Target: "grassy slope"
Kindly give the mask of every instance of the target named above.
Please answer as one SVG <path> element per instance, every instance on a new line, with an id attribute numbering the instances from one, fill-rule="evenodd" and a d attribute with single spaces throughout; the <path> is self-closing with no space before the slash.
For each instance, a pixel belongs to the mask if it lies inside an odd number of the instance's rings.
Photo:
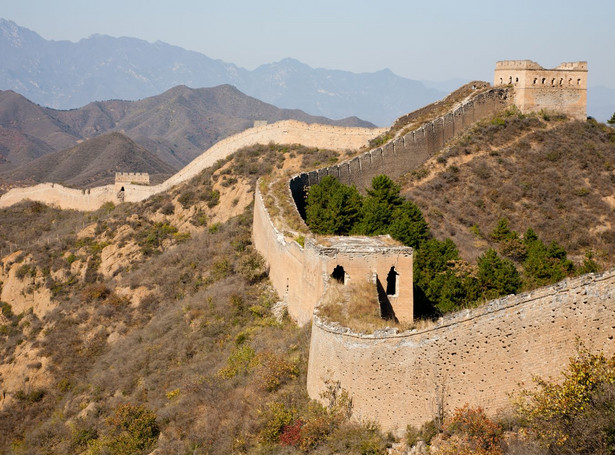
<path id="1" fill-rule="evenodd" d="M 555 240 L 567 249 L 572 258 L 579 260 L 590 250 L 596 253 L 596 258 L 604 266 L 613 266 L 615 257 L 615 229 L 613 213 L 615 206 L 612 190 L 615 179 L 613 168 L 615 164 L 615 131 L 600 124 L 537 116 L 526 117 L 513 114 L 494 118 L 480 123 L 468 133 L 420 168 L 402 178 L 404 195 L 418 204 L 427 218 L 435 238 L 450 237 L 454 239 L 465 259 L 472 260 L 490 246 L 496 246 L 488 237 L 500 217 L 507 217 L 511 228 L 521 233 L 531 226 L 546 241 Z M 481 234 L 477 235 L 473 226 L 477 226 Z"/>
<path id="2" fill-rule="evenodd" d="M 309 167 L 336 159 L 337 153 L 297 147 L 291 148 L 271 145 L 250 147 L 178 188 L 140 204 L 107 207 L 90 214 L 60 211 L 30 202 L 0 212 L 0 253 L 22 248 L 21 260 L 38 285 L 53 289 L 55 309 L 42 319 L 30 312 L 4 320 L 0 364 L 18 364 L 22 349 L 29 349 L 29 364 L 47 379 L 23 384 L 23 389 L 8 391 L 15 399 L 0 412 L 0 453 L 84 453 L 89 448 L 114 447 L 121 435 L 114 431 L 112 418 L 123 403 L 142 404 L 155 412 L 161 433 L 157 445 L 165 453 L 290 453 L 296 450 L 266 443 L 268 431 L 282 415 L 311 423 L 314 453 L 356 453 L 358 444 L 367 444 L 381 454 L 385 440 L 376 430 L 346 422 L 342 415 L 311 404 L 305 390 L 309 328 L 299 329 L 286 318 L 279 323 L 270 312 L 277 298 L 267 284 L 262 261 L 251 245 L 251 205 L 229 221 L 212 222 L 234 187 L 254 188 L 257 176 L 284 168 L 286 162 Z M 120 248 L 127 258 L 132 245 L 136 245 L 136 255 L 108 276 L 103 276 L 105 248 Z M 219 198 L 211 196 L 216 187 L 222 193 Z M 46 358 L 50 362 L 36 365 L 35 360 Z M 334 430 L 334 438 L 324 440 Z"/>

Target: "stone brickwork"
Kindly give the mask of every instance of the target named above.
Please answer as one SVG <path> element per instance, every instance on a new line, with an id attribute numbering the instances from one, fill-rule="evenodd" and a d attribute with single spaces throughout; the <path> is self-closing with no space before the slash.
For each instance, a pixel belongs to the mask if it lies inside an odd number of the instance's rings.
<path id="1" fill-rule="evenodd" d="M 150 177 L 148 173 L 128 172 L 116 172 L 115 175 L 115 182 L 116 186 L 121 185 L 127 183 L 132 183 L 146 185 L 150 185 Z"/>
<path id="2" fill-rule="evenodd" d="M 355 184 L 359 189 L 369 187 L 373 177 L 380 174 L 385 174 L 394 179 L 419 166 L 442 148 L 444 144 L 475 122 L 490 116 L 510 105 L 512 101 L 509 90 L 505 86 L 484 91 L 456 106 L 447 114 L 437 118 L 417 129 L 395 139 L 382 146 L 368 151 L 348 161 L 312 172 L 299 174 L 291 179 L 290 186 L 293 198 L 302 216 L 304 215 L 305 196 L 308 187 L 319 182 L 323 176 L 330 175 L 347 185 Z"/>
<path id="3" fill-rule="evenodd" d="M 317 240 L 306 238 L 304 248 L 293 240 L 289 240 L 275 228 L 266 209 L 261 193 L 256 187 L 253 227 L 253 239 L 255 248 L 263 255 L 269 267 L 269 279 L 281 298 L 287 303 L 289 315 L 301 326 L 311 321 L 314 309 L 331 280 L 340 277 L 344 285 L 356 280 L 363 280 L 375 283 L 382 292 L 380 304 L 391 309 L 394 317 L 401 321 L 412 322 L 413 315 L 412 258 L 412 248 L 405 247 L 394 241 L 389 236 L 371 237 L 322 237 Z"/>
<path id="4" fill-rule="evenodd" d="M 214 145 L 160 185 L 147 186 L 133 184 L 134 180 L 117 186 L 111 185 L 84 190 L 69 189 L 58 184 L 47 183 L 25 188 L 13 188 L 0 197 L 0 208 L 12 205 L 27 199 L 57 206 L 61 208 L 88 211 L 98 209 L 103 203 L 139 202 L 194 177 L 207 168 L 241 148 L 259 143 L 300 144 L 310 147 L 326 148 L 335 150 L 358 149 L 368 144 L 368 141 L 382 133 L 384 129 L 378 129 L 310 124 L 292 120 L 287 120 L 269 124 L 257 126 L 222 140 Z M 119 191 L 123 186 L 125 191 Z"/>
<path id="5" fill-rule="evenodd" d="M 563 63 L 554 69 L 546 69 L 534 62 L 529 60 L 497 61 L 494 76 L 494 86 L 512 85 L 515 90 L 515 103 L 523 113 L 537 112 L 541 110 L 561 112 L 582 121 L 586 120 L 587 102 L 587 61 Z"/>
<path id="6" fill-rule="evenodd" d="M 325 389 L 325 380 L 336 381 L 352 396 L 354 418 L 377 421 L 387 431 L 402 432 L 407 424 L 419 425 L 435 417 L 439 402 L 450 410 L 468 403 L 472 406 L 482 406 L 491 415 L 510 406 L 508 394 L 519 389 L 520 381 L 530 386 L 533 375 L 546 377 L 558 375 L 575 353 L 577 336 L 593 351 L 602 350 L 609 355 L 615 354 L 615 270 L 599 275 L 586 275 L 520 295 L 494 300 L 481 307 L 456 313 L 442 319 L 431 328 L 401 333 L 385 331 L 367 336 L 354 333 L 347 329 L 328 325 L 315 316 L 312 329 L 307 384 L 309 395 L 317 400 Z"/>

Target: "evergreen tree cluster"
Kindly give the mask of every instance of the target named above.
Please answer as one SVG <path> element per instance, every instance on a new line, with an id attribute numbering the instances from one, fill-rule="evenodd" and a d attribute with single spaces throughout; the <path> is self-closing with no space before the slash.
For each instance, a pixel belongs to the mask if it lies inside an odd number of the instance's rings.
<path id="1" fill-rule="evenodd" d="M 573 262 L 567 258 L 567 251 L 560 245 L 554 241 L 547 245 L 542 241 L 531 227 L 522 235 L 510 229 L 506 218 L 501 218 L 494 229 L 490 234 L 491 239 L 497 242 L 501 254 L 518 263 L 522 271 L 523 281 L 523 288 L 529 289 L 554 283 L 574 274 L 582 274 L 598 271 L 598 266 L 589 253 L 582 265 L 576 269 Z"/>
<path id="2" fill-rule="evenodd" d="M 498 252 L 490 248 L 472 264 L 462 260 L 456 245 L 451 239 L 439 240 L 431 237 L 428 225 L 418 207 L 413 202 L 405 200 L 400 194 L 400 186 L 383 174 L 374 178 L 366 196 L 362 196 L 354 186 L 345 186 L 331 176 L 324 177 L 319 184 L 310 187 L 307 198 L 306 221 L 312 231 L 319 234 L 338 235 L 389 235 L 414 249 L 414 291 L 416 316 L 433 316 L 472 306 L 479 302 L 554 283 L 575 273 L 580 274 L 598 271 L 598 267 L 589 254 L 582 266 L 575 269 L 573 262 L 568 259 L 566 250 L 554 241 L 546 245 L 531 227 L 522 235 L 509 228 L 507 219 L 501 218 L 489 236 L 490 240 L 496 243 Z"/>
<path id="3" fill-rule="evenodd" d="M 319 234 L 340 235 L 388 235 L 415 249 L 414 265 L 415 307 L 420 315 L 430 315 L 452 311 L 468 306 L 480 299 L 487 299 L 517 292 L 521 286 L 521 279 L 514 265 L 510 260 L 502 258 L 492 249 L 478 259 L 476 266 L 471 265 L 461 259 L 456 245 L 449 239 L 442 241 L 431 238 L 428 226 L 419 208 L 413 202 L 405 200 L 400 194 L 400 187 L 387 176 L 381 175 L 374 178 L 366 196 L 362 196 L 354 186 L 345 186 L 331 176 L 324 177 L 319 184 L 310 187 L 307 198 L 306 221 L 312 231 Z"/>
<path id="4" fill-rule="evenodd" d="M 400 196 L 400 187 L 387 176 L 381 175 L 372 179 L 372 187 L 367 190 L 367 196 L 363 197 L 354 186 L 347 186 L 330 176 L 325 176 L 319 184 L 310 187 L 307 198 L 306 221 L 311 230 L 318 234 L 341 235 L 381 235 L 388 234 L 408 246 L 416 248 L 429 237 L 428 226 L 419 208 L 413 203 Z"/>

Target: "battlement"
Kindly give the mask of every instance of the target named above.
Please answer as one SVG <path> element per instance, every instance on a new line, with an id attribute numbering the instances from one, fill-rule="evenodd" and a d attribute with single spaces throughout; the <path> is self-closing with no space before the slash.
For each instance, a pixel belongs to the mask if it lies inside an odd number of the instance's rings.
<path id="1" fill-rule="evenodd" d="M 503 69 L 544 69 L 538 64 L 530 60 L 507 60 L 501 61 L 496 62 L 496 70 Z"/>
<path id="2" fill-rule="evenodd" d="M 130 172 L 116 172 L 115 177 L 115 184 L 125 184 L 134 183 L 148 185 L 150 184 L 150 177 L 148 173 Z"/>
<path id="3" fill-rule="evenodd" d="M 494 75 L 494 86 L 511 85 L 515 88 L 515 103 L 523 113 L 536 112 L 542 110 L 561 112 L 579 120 L 585 120 L 587 107 L 587 62 L 583 61 L 573 62 L 565 62 L 553 69 L 546 69 L 531 60 L 508 60 L 497 62 Z"/>
<path id="4" fill-rule="evenodd" d="M 561 64 L 554 69 L 559 70 L 569 70 L 582 71 L 586 71 L 588 70 L 587 63 L 586 61 L 580 61 L 578 62 L 565 62 Z"/>

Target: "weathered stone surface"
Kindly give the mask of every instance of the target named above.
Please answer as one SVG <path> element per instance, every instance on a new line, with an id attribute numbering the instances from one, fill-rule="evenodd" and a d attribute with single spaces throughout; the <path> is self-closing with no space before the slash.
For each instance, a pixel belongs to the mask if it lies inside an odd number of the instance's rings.
<path id="1" fill-rule="evenodd" d="M 563 63 L 554 69 L 546 69 L 534 62 L 529 60 L 497 61 L 494 77 L 494 86 L 512 85 L 515 90 L 515 103 L 523 113 L 536 112 L 541 110 L 561 112 L 582 121 L 586 120 L 587 100 L 587 61 Z"/>
<path id="2" fill-rule="evenodd" d="M 438 321 L 433 327 L 402 333 L 375 333 L 371 335 L 358 335 L 349 330 L 327 324 L 314 317 L 308 371 L 308 394 L 316 400 L 325 389 L 324 380 L 339 381 L 342 388 L 349 392 L 353 400 L 353 413 L 356 418 L 377 420 L 386 430 L 402 431 L 407 424 L 419 425 L 434 418 L 439 401 L 450 410 L 468 403 L 472 406 L 483 406 L 490 415 L 510 406 L 508 394 L 518 389 L 519 382 L 529 386 L 534 375 L 545 377 L 557 375 L 568 363 L 570 357 L 574 355 L 578 338 L 592 351 L 602 350 L 610 355 L 615 353 L 615 270 L 602 274 L 588 275 L 568 280 L 527 293 L 495 300 L 475 309 L 459 312 Z"/>

